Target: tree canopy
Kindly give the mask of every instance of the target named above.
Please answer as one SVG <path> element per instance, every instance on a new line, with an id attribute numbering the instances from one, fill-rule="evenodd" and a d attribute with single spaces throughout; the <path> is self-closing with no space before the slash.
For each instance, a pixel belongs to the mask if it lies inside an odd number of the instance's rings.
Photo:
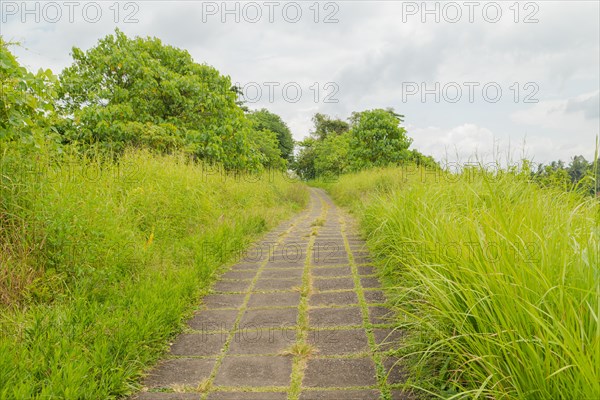
<path id="1" fill-rule="evenodd" d="M 357 171 L 362 169 L 406 162 L 429 165 L 437 165 L 433 158 L 424 155 L 415 150 L 408 150 L 412 140 L 407 136 L 404 128 L 400 126 L 403 116 L 388 108 L 353 112 L 346 122 L 342 120 L 318 113 L 313 117 L 314 128 L 310 133 L 309 137 L 298 143 L 299 149 L 294 165 L 295 170 L 303 179 L 312 179 L 319 177 L 335 176 L 348 172 Z"/>
<path id="2" fill-rule="evenodd" d="M 0 141 L 17 141 L 30 144 L 44 140 L 46 136 L 50 135 L 51 119 L 54 113 L 56 92 L 55 88 L 56 78 L 50 70 L 40 70 L 35 74 L 21 66 L 9 50 L 9 45 L 0 36 Z"/>
<path id="3" fill-rule="evenodd" d="M 254 129 L 260 131 L 269 131 L 275 133 L 281 155 L 283 159 L 291 162 L 293 158 L 294 142 L 290 129 L 284 121 L 277 115 L 263 108 L 249 113 L 248 118 L 252 121 Z"/>
<path id="4" fill-rule="evenodd" d="M 316 113 L 312 119 L 314 126 L 314 131 L 311 132 L 311 136 L 319 140 L 323 140 L 331 135 L 340 135 L 346 133 L 350 128 L 350 124 L 342 120 L 335 118 L 333 118 L 327 115 L 319 113 Z"/>
<path id="5" fill-rule="evenodd" d="M 156 38 L 129 38 L 118 29 L 114 34 L 101 39 L 96 46 L 85 52 L 73 47 L 74 64 L 63 71 L 60 77 L 60 99 L 63 112 L 70 117 L 61 128 L 65 141 L 89 144 L 99 144 L 119 150 L 128 145 L 144 145 L 163 152 L 183 149 L 200 159 L 222 164 L 229 169 L 257 169 L 263 162 L 270 165 L 280 164 L 271 159 L 275 156 L 270 147 L 271 135 L 264 133 L 252 133 L 252 123 L 237 102 L 237 95 L 229 77 L 223 76 L 213 67 L 195 63 L 188 52 L 165 44 Z M 280 125 L 286 125 L 279 119 Z"/>
<path id="6" fill-rule="evenodd" d="M 354 121 L 350 133 L 350 157 L 355 169 L 362 169 L 375 166 L 383 166 L 409 159 L 410 153 L 407 151 L 412 141 L 406 134 L 406 130 L 400 126 L 402 120 L 400 116 L 391 110 L 376 109 L 364 111 L 353 116 Z"/>

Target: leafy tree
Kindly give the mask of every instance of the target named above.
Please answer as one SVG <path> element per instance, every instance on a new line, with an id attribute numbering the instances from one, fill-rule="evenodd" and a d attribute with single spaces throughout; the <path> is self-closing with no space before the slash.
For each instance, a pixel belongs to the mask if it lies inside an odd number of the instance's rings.
<path id="1" fill-rule="evenodd" d="M 440 167 L 437 161 L 433 157 L 425 155 L 421 153 L 415 149 L 409 151 L 409 157 L 408 161 L 413 162 L 417 165 L 427 167 L 436 168 Z"/>
<path id="2" fill-rule="evenodd" d="M 560 160 L 558 163 L 554 161 L 549 165 L 544 165 L 542 164 L 538 165 L 538 169 L 534 176 L 535 180 L 543 186 L 550 187 L 548 186 L 560 187 L 567 191 L 571 185 L 571 181 L 568 172 L 564 167 L 564 165 Z"/>
<path id="3" fill-rule="evenodd" d="M 243 97 L 244 93 L 242 88 L 236 85 L 233 85 L 230 89 L 236 96 L 237 97 L 236 104 L 246 113 L 250 111 L 248 107 L 245 104 L 246 102 Z"/>
<path id="4" fill-rule="evenodd" d="M 254 129 L 261 131 L 269 131 L 275 133 L 281 155 L 286 161 L 292 161 L 293 156 L 294 142 L 290 129 L 281 118 L 281 117 L 264 109 L 254 111 L 248 114 L 248 118 L 253 122 Z"/>
<path id="5" fill-rule="evenodd" d="M 317 176 L 315 167 L 316 149 L 318 142 L 315 138 L 309 137 L 297 143 L 299 150 L 294 162 L 293 169 L 302 179 L 307 180 L 313 179 Z"/>
<path id="6" fill-rule="evenodd" d="M 10 44 L 6 42 L 0 36 L 0 141 L 18 141 L 25 144 L 38 144 L 48 136 L 52 134 L 52 122 L 55 117 L 54 110 L 54 105 L 56 94 L 55 88 L 56 78 L 50 70 L 39 70 L 35 75 L 20 65 L 8 48 Z"/>
<path id="7" fill-rule="evenodd" d="M 347 133 L 349 128 L 349 124 L 341 120 L 332 118 L 324 114 L 316 113 L 312 119 L 314 126 L 314 131 L 311 132 L 309 137 L 298 143 L 299 150 L 293 168 L 299 176 L 305 179 L 313 179 L 318 176 L 327 175 L 338 175 L 344 172 L 348 169 L 348 161 L 349 139 Z"/>
<path id="8" fill-rule="evenodd" d="M 568 168 L 568 172 L 572 182 L 577 182 L 584 178 L 588 172 L 590 168 L 590 164 L 583 156 L 579 155 L 580 156 L 574 156 L 571 161 Z"/>
<path id="9" fill-rule="evenodd" d="M 405 129 L 399 125 L 402 121 L 401 116 L 388 110 L 376 109 L 364 111 L 352 116 L 353 124 L 350 133 L 351 137 L 350 144 L 350 157 L 352 161 L 353 168 L 357 170 L 375 166 L 382 166 L 411 159 L 408 149 L 412 141 L 406 134 Z"/>
<path id="10" fill-rule="evenodd" d="M 335 176 L 348 172 L 376 166 L 384 166 L 395 163 L 408 162 L 430 167 L 439 167 L 438 163 L 430 156 L 426 156 L 416 150 L 407 150 L 413 140 L 407 137 L 406 132 L 400 125 L 404 116 L 395 112 L 392 108 L 352 112 L 349 123 L 318 113 L 313 117 L 314 129 L 306 139 L 298 143 L 299 150 L 293 167 L 297 174 L 304 179 L 312 179 L 322 176 Z"/>
<path id="11" fill-rule="evenodd" d="M 184 148 L 197 157 L 212 162 L 219 162 L 229 169 L 255 168 L 259 166 L 260 158 L 252 149 L 248 137 L 251 127 L 241 108 L 236 104 L 237 96 L 229 78 L 221 75 L 212 67 L 195 63 L 187 51 L 163 44 L 156 38 L 130 38 L 117 29 L 114 34 L 101 39 L 95 47 L 85 52 L 77 48 L 73 48 L 74 63 L 60 75 L 60 97 L 63 110 L 70 118 L 70 123 L 61 129 L 67 142 L 100 143 L 119 150 L 128 145 L 148 144 L 162 151 L 171 151 L 178 148 Z"/>
<path id="12" fill-rule="evenodd" d="M 316 113 L 312 119 L 314 126 L 314 130 L 310 135 L 319 140 L 323 140 L 331 135 L 340 135 L 346 132 L 350 129 L 350 125 L 346 122 L 342 120 L 338 119 L 334 119 L 324 114 Z"/>
<path id="13" fill-rule="evenodd" d="M 348 171 L 350 166 L 349 163 L 348 156 L 350 149 L 350 138 L 348 134 L 328 135 L 324 140 L 317 142 L 317 146 L 315 148 L 315 153 L 314 166 L 316 175 L 321 176 L 338 176 Z"/>
<path id="14" fill-rule="evenodd" d="M 363 113 L 364 112 L 352 112 L 351 115 L 348 120 L 350 121 L 350 127 L 352 127 L 357 126 Z M 402 122 L 404 121 L 404 115 L 396 113 L 394 109 L 392 107 L 388 107 L 383 111 L 385 111 L 395 118 Z"/>
<path id="15" fill-rule="evenodd" d="M 258 152 L 260 161 L 263 166 L 272 169 L 284 169 L 287 165 L 286 161 L 282 157 L 277 136 L 274 132 L 265 129 L 263 130 L 254 130 L 250 132 L 249 136 L 251 148 L 256 152 Z"/>

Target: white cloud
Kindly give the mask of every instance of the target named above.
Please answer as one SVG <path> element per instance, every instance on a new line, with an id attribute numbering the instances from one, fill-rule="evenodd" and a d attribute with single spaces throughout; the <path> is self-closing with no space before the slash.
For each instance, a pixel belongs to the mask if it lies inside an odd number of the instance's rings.
<path id="1" fill-rule="evenodd" d="M 493 160 L 494 150 L 496 144 L 493 132 L 486 128 L 470 123 L 467 123 L 448 129 L 433 126 L 422 128 L 407 126 L 408 134 L 414 139 L 412 147 L 426 154 L 430 154 L 440 161 L 457 160 L 461 162 L 483 160 Z"/>
<path id="2" fill-rule="evenodd" d="M 598 101 L 599 91 L 587 93 L 574 97 L 565 99 L 542 101 L 526 109 L 515 112 L 510 116 L 514 121 L 523 124 L 546 128 L 550 128 L 564 130 L 588 130 L 592 133 L 597 134 L 598 126 Z"/>

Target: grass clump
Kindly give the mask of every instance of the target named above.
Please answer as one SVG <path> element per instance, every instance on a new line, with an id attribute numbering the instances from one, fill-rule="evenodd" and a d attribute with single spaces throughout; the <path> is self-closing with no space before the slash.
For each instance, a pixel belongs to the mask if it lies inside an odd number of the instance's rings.
<path id="1" fill-rule="evenodd" d="M 320 227 L 324 226 L 325 222 L 326 222 L 324 218 L 317 218 L 312 222 L 310 226 L 313 227 Z"/>
<path id="2" fill-rule="evenodd" d="M 315 347 L 307 343 L 301 342 L 297 342 L 299 343 L 295 343 L 287 349 L 281 352 L 281 355 L 288 356 L 293 356 L 298 357 L 301 359 L 308 359 L 312 355 L 317 352 Z"/>
<path id="3" fill-rule="evenodd" d="M 6 149 L 0 155 L 0 398 L 117 398 L 133 393 L 142 372 L 158 358 L 211 281 L 217 268 L 236 256 L 248 243 L 305 204 L 308 196 L 304 187 L 278 176 L 233 176 L 216 173 L 179 156 L 158 156 L 143 152 L 128 151 L 118 162 L 100 157 L 87 159 L 77 156 L 46 156 L 41 153 L 32 158 Z"/>
<path id="4" fill-rule="evenodd" d="M 359 214 L 371 249 L 387 285 L 394 292 L 399 316 L 398 324 L 409 330 L 409 337 L 404 348 L 399 350 L 410 361 L 415 387 L 438 396 L 544 399 L 555 398 L 600 398 L 598 368 L 600 361 L 600 347 L 598 297 L 598 267 L 600 263 L 600 203 L 595 199 L 554 189 L 543 189 L 530 182 L 526 174 L 469 170 L 460 175 L 412 173 L 408 177 L 405 169 L 391 168 L 345 176 L 328 187 L 335 198 Z"/>

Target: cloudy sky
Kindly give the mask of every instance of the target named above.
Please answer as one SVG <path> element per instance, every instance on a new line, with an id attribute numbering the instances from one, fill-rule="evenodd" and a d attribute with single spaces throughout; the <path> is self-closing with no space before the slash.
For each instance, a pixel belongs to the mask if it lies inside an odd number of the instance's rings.
<path id="1" fill-rule="evenodd" d="M 441 160 L 466 161 L 475 154 L 482 159 L 519 159 L 523 155 L 539 163 L 580 154 L 592 160 L 600 123 L 599 89 L 600 85 L 600 1 L 477 2 L 325 1 L 208 2 L 194 1 L 105 1 L 29 2 L 0 0 L 0 31 L 6 40 L 22 42 L 23 47 L 14 50 L 22 64 L 31 69 L 51 68 L 56 74 L 71 63 L 70 50 L 75 46 L 86 50 L 117 27 L 129 35 L 155 36 L 172 45 L 187 49 L 197 62 L 210 64 L 242 86 L 251 109 L 264 107 L 282 116 L 299 140 L 311 130 L 311 118 L 317 111 L 346 119 L 352 111 L 391 106 L 405 117 L 405 124 L 414 147 Z"/>

